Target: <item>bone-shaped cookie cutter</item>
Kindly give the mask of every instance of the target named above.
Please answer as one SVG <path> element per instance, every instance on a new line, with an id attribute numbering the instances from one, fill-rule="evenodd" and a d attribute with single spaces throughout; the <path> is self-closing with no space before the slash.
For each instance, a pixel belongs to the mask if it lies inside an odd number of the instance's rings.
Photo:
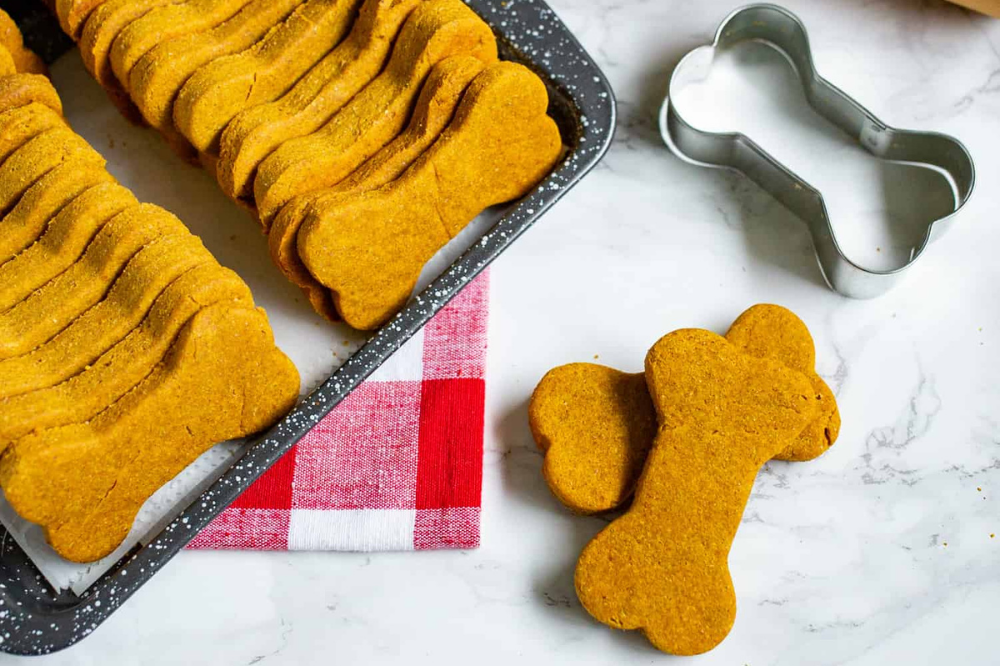
<path id="1" fill-rule="evenodd" d="M 944 233 L 973 193 L 976 173 L 971 155 L 960 141 L 942 133 L 899 130 L 885 124 L 845 93 L 820 76 L 815 68 L 805 27 L 795 14 L 773 4 L 754 4 L 735 10 L 722 22 L 711 45 L 700 46 L 686 55 L 675 68 L 659 115 L 660 133 L 672 152 L 685 161 L 702 166 L 734 169 L 746 175 L 806 223 L 811 233 L 820 268 L 830 288 L 851 298 L 869 298 L 884 294 L 921 255 L 929 243 Z M 948 178 L 955 198 L 954 211 L 929 223 L 920 246 L 911 249 L 910 260 L 902 267 L 887 271 L 868 270 L 851 261 L 839 246 L 821 193 L 742 133 L 709 133 L 691 126 L 670 102 L 684 85 L 706 79 L 716 53 L 745 41 L 764 42 L 784 54 L 798 73 L 809 104 L 823 117 L 859 142 L 865 150 L 883 160 L 931 166 Z"/>

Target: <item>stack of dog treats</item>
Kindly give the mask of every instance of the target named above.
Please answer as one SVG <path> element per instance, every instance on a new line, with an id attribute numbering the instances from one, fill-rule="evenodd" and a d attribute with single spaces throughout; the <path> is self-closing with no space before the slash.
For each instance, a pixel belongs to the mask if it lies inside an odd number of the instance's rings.
<path id="1" fill-rule="evenodd" d="M 460 0 L 55 0 L 56 11 L 63 29 L 78 42 L 84 63 L 127 116 L 155 127 L 182 156 L 207 166 L 227 195 L 253 212 L 268 235 L 272 258 L 285 275 L 302 289 L 317 312 L 364 330 L 380 326 L 405 304 L 425 263 L 486 207 L 523 196 L 553 168 L 563 146 L 556 124 L 547 116 L 548 94 L 540 79 L 521 65 L 497 61 L 497 46 L 490 28 Z"/>
<path id="2" fill-rule="evenodd" d="M 42 526 L 52 547 L 67 560 L 89 562 L 112 552 L 128 533 L 138 509 L 151 494 L 216 442 L 249 435 L 269 427 L 294 405 L 299 389 L 298 372 L 275 344 L 265 313 L 255 307 L 249 289 L 235 273 L 222 267 L 181 221 L 160 207 L 140 203 L 105 170 L 105 160 L 66 125 L 58 95 L 44 75 L 41 63 L 26 49 L 8 16 L 0 12 L 0 333 L 0 486 L 12 507 L 24 518 Z"/>

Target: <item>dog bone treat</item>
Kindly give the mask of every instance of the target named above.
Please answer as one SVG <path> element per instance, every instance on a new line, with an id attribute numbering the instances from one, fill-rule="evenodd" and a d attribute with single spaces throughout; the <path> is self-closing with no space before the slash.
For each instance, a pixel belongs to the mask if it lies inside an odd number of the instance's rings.
<path id="1" fill-rule="evenodd" d="M 47 75 L 47 69 L 43 61 L 33 52 L 25 47 L 21 33 L 17 26 L 7 13 L 0 9 L 0 46 L 8 52 L 14 65 L 15 71 L 43 75 Z"/>
<path id="2" fill-rule="evenodd" d="M 158 5 L 124 27 L 113 39 L 108 56 L 110 67 L 117 79 L 127 87 L 131 71 L 138 60 L 157 45 L 175 37 L 204 32 L 213 28 L 230 18 L 246 5 L 250 0 L 187 0 L 185 1 Z"/>
<path id="3" fill-rule="evenodd" d="M 270 426 L 294 405 L 299 389 L 299 377 L 293 365 L 274 345 L 267 319 L 261 310 L 218 305 L 201 310 L 184 328 L 161 365 L 132 391 L 88 422 L 44 430 L 14 441 L 0 461 L 0 484 L 13 508 L 26 519 L 41 524 L 51 545 L 61 556 L 74 561 L 93 561 L 111 552 L 125 538 L 141 505 L 153 492 L 216 442 L 256 433 Z"/>
<path id="4" fill-rule="evenodd" d="M 318 131 L 286 142 L 261 163 L 254 184 L 254 198 L 265 230 L 269 227 L 272 217 L 293 196 L 335 185 L 396 136 L 404 127 L 423 82 L 431 68 L 444 58 L 455 55 L 471 55 L 490 65 L 497 59 L 495 38 L 489 27 L 460 0 L 433 0 L 415 9 L 404 25 L 385 70 L 349 102 Z"/>
<path id="5" fill-rule="evenodd" d="M 261 161 L 286 140 L 311 133 L 323 125 L 350 99 L 379 73 L 400 27 L 421 0 L 366 0 L 348 37 L 318 63 L 283 96 L 278 100 L 242 111 L 230 122 L 221 135 L 217 180 L 225 193 L 236 201 L 252 198 L 252 180 Z"/>
<path id="6" fill-rule="evenodd" d="M 129 190 L 114 183 L 103 183 L 88 189 L 64 208 L 49 222 L 46 230 L 35 243 L 7 262 L 0 265 L 0 312 L 8 309 L 66 269 L 76 261 L 105 222 L 125 209 L 139 204 Z"/>
<path id="7" fill-rule="evenodd" d="M 75 346 L 68 345 L 70 338 L 80 338 L 84 331 L 74 324 L 46 345 L 27 356 L 0 362 L 0 370 L 6 378 L 6 367 L 24 358 L 44 358 L 38 352 L 59 350 L 81 371 L 77 374 L 58 366 L 47 376 L 34 370 L 44 383 L 35 390 L 8 398 L 0 403 L 0 450 L 10 441 L 36 430 L 87 421 L 112 404 L 144 379 L 162 359 L 184 324 L 203 308 L 219 303 L 235 307 L 254 307 L 248 287 L 236 275 L 212 261 L 188 271 L 179 277 L 157 298 L 145 319 L 125 337 L 108 349 L 94 348 L 85 339 L 75 340 Z M 75 358 L 84 350 L 95 358 Z"/>
<path id="8" fill-rule="evenodd" d="M 245 49 L 257 41 L 273 26 L 285 18 L 302 0 L 252 0 L 233 16 L 213 29 L 201 33 L 184 35 L 161 42 L 145 54 L 132 68 L 127 87 L 134 102 L 150 125 L 162 131 L 173 130 L 172 107 L 178 92 L 188 78 L 201 66 L 219 57 Z"/>
<path id="9" fill-rule="evenodd" d="M 20 148 L 31 139 L 46 131 L 61 127 L 66 127 L 65 123 L 61 116 L 47 106 L 34 102 L 19 106 L 0 112 L 0 163 L 5 160 L 16 150 Z"/>
<path id="10" fill-rule="evenodd" d="M 33 184 L 54 168 L 64 163 L 72 163 L 78 168 L 87 168 L 104 167 L 105 160 L 97 153 L 80 137 L 66 126 L 55 128 L 38 134 L 12 153 L 0 166 L 0 212 L 7 212 L 21 196 Z"/>
<path id="11" fill-rule="evenodd" d="M 617 508 L 630 497 L 656 433 L 655 413 L 646 388 L 644 374 L 629 374 L 595 364 L 578 363 L 555 368 L 546 374 L 534 392 L 529 407 L 529 422 L 536 442 L 545 453 L 543 474 L 554 495 L 569 508 L 580 513 L 594 513 Z M 780 306 L 763 304 L 751 307 L 735 321 L 726 335 L 727 340 L 744 353 L 777 361 L 809 377 L 820 403 L 820 411 L 816 419 L 775 458 L 798 461 L 811 460 L 824 452 L 836 441 L 841 420 L 832 391 L 814 370 L 815 356 L 813 340 L 806 326 L 794 313 Z"/>
<path id="12" fill-rule="evenodd" d="M 542 80 L 521 65 L 501 61 L 478 76 L 465 92 L 453 119 L 441 137 L 398 179 L 376 190 L 346 197 L 337 204 L 314 210 L 298 234 L 298 253 L 312 275 L 333 292 L 338 312 L 350 326 L 361 329 L 376 328 L 402 307 L 415 285 L 424 264 L 484 208 L 523 196 L 553 168 L 562 149 L 561 139 L 554 121 L 546 115 L 548 96 Z"/>
<path id="13" fill-rule="evenodd" d="M 283 207 L 275 219 L 268 236 L 271 257 L 277 267 L 295 284 L 300 287 L 316 311 L 328 319 L 337 320 L 336 312 L 330 292 L 314 279 L 299 259 L 295 242 L 298 230 L 314 204 L 324 209 L 326 197 L 378 188 L 395 179 L 426 150 L 441 133 L 450 120 L 465 88 L 486 67 L 482 61 L 470 56 L 455 56 L 442 61 L 433 67 L 423 87 L 406 130 L 349 176 L 331 189 L 317 194 L 298 195 Z"/>
<path id="14" fill-rule="evenodd" d="M 75 41 L 79 41 L 86 21 L 104 4 L 106 4 L 106 0 L 54 0 L 55 12 L 63 31 Z"/>
<path id="15" fill-rule="evenodd" d="M 220 58 L 202 67 L 191 76 L 181 89 L 173 108 L 174 125 L 198 151 L 217 153 L 219 134 L 240 110 L 271 101 L 285 92 L 332 48 L 342 40 L 356 17 L 359 0 L 307 0 L 283 22 L 252 47 L 241 53 Z"/>
<path id="16" fill-rule="evenodd" d="M 83 168 L 75 162 L 66 162 L 50 171 L 29 188 L 10 212 L 0 220 L 0 262 L 6 262 L 31 245 L 43 231 L 46 225 L 61 209 L 85 190 L 98 184 L 114 182 L 112 176 L 103 168 Z"/>
<path id="17" fill-rule="evenodd" d="M 0 77 L 0 112 L 36 103 L 49 108 L 62 117 L 62 105 L 57 93 L 46 76 L 27 73 L 18 73 L 10 76 Z"/>
<path id="18" fill-rule="evenodd" d="M 125 266 L 149 244 L 152 251 L 145 256 L 152 258 L 160 256 L 163 252 L 151 246 L 159 241 L 163 249 L 176 249 L 175 244 L 162 242 L 173 235 L 190 236 L 180 220 L 155 205 L 141 204 L 120 214 L 107 223 L 93 240 L 82 257 L 67 270 L 9 310 L 0 315 L 0 360 L 27 353 L 49 340 L 69 325 L 82 313 L 101 301 Z M 158 264 L 148 268 L 149 261 L 143 260 L 138 265 L 148 265 L 141 272 L 144 280 L 150 280 L 150 270 L 166 272 L 166 268 Z M 119 289 L 126 293 L 125 285 Z"/>
<path id="19" fill-rule="evenodd" d="M 582 605 L 597 620 L 617 629 L 640 629 L 656 648 L 677 655 L 699 654 L 716 646 L 727 635 L 735 619 L 736 601 L 727 558 L 759 467 L 786 448 L 820 412 L 814 389 L 806 377 L 774 360 L 747 355 L 718 335 L 706 331 L 682 330 L 664 336 L 651 348 L 646 358 L 646 379 L 660 425 L 629 510 L 598 534 L 584 549 L 576 567 L 575 586 Z"/>

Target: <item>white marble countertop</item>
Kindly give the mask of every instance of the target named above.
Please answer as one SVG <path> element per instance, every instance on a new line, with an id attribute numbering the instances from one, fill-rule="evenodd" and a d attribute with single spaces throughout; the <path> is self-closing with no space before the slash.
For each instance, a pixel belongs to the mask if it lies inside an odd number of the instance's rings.
<path id="1" fill-rule="evenodd" d="M 995 625 L 1000 603 L 1000 324 L 1000 264 L 991 253 L 1000 235 L 1000 24 L 932 0 L 787 0 L 809 26 L 819 70 L 892 125 L 950 132 L 968 144 L 980 170 L 978 191 L 955 225 L 894 292 L 874 301 L 848 301 L 823 287 L 804 227 L 743 178 L 684 165 L 662 148 L 653 119 L 670 70 L 683 53 L 707 40 L 734 3 L 715 0 L 554 0 L 553 6 L 603 67 L 619 97 L 620 122 L 615 144 L 601 166 L 494 265 L 481 549 L 475 551 L 380 554 L 184 552 L 93 635 L 69 650 L 41 660 L 53 664 L 555 664 L 655 663 L 668 661 L 639 635 L 614 632 L 591 620 L 576 601 L 571 572 L 582 546 L 604 523 L 571 516 L 550 496 L 540 476 L 541 459 L 526 425 L 526 400 L 541 374 L 559 363 L 592 360 L 637 371 L 650 344 L 671 329 L 693 326 L 722 330 L 753 302 L 783 303 L 804 317 L 817 342 L 817 368 L 837 393 L 844 424 L 839 441 L 826 456 L 807 464 L 770 463 L 759 476 L 730 558 L 739 601 L 737 624 L 722 645 L 693 664 L 996 663 Z M 849 253 L 874 266 L 893 265 L 935 210 L 936 179 L 912 171 L 880 168 L 803 109 L 801 97 L 772 56 L 757 50 L 738 55 L 755 87 L 731 81 L 729 68 L 719 71 L 719 88 L 692 96 L 706 123 L 740 122 L 756 134 L 826 192 Z M 731 100 L 711 106 L 715 93 Z"/>

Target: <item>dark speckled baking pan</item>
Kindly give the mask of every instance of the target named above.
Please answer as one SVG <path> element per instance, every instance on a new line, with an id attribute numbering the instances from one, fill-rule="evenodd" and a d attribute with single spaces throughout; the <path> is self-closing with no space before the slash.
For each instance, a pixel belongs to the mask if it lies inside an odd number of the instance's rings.
<path id="1" fill-rule="evenodd" d="M 604 75 L 560 20 L 542 0 L 467 0 L 468 4 L 495 29 L 504 59 L 521 62 L 539 73 L 550 87 L 550 114 L 556 119 L 569 151 L 555 171 L 523 199 L 508 206 L 499 220 L 483 237 L 344 363 L 330 378 L 275 427 L 251 443 L 231 468 L 146 546 L 138 545 L 81 596 L 66 591 L 54 592 L 27 556 L 0 526 L 0 651 L 18 654 L 42 654 L 64 649 L 90 634 L 220 512 L 419 329 L 454 296 L 596 165 L 608 148 L 614 131 L 616 113 L 613 93 Z M 4 0 L 4 7 L 22 27 L 26 41 L 50 62 L 71 46 L 38 0 Z"/>

